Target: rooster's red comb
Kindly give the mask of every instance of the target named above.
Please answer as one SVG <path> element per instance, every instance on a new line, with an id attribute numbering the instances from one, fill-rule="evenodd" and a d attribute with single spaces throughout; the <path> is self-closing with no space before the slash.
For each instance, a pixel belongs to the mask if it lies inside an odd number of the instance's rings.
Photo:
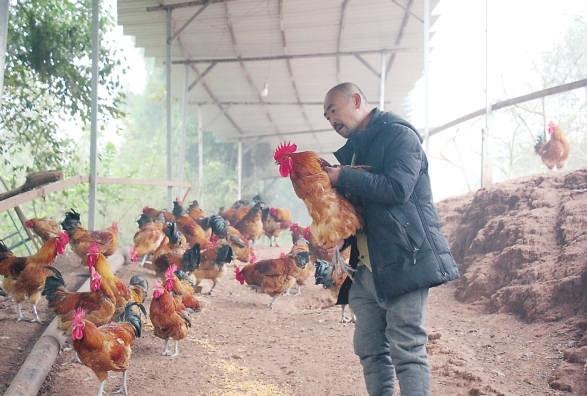
<path id="1" fill-rule="evenodd" d="M 289 143 L 282 142 L 276 149 L 274 155 L 274 159 L 275 161 L 279 161 L 282 156 L 286 154 L 288 154 L 295 153 L 297 149 L 297 145 L 292 143 L 287 142 Z"/>

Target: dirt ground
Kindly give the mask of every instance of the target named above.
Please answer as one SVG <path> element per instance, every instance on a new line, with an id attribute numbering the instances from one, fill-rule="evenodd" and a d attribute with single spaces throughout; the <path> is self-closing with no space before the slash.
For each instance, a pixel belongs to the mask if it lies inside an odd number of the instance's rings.
<path id="1" fill-rule="evenodd" d="M 428 313 L 429 343 L 428 348 L 432 370 L 434 395 L 582 395 L 587 383 L 587 361 L 581 360 L 587 349 L 585 312 L 587 272 L 587 170 L 551 177 L 540 176 L 500 185 L 439 204 L 443 225 L 463 275 L 460 280 L 431 290 Z M 302 295 L 279 297 L 272 311 L 266 309 L 271 297 L 252 292 L 234 280 L 233 266 L 229 266 L 212 296 L 200 296 L 205 305 L 201 312 L 192 314 L 192 325 L 188 338 L 180 343 L 180 354 L 177 358 L 161 357 L 163 341 L 154 337 L 148 322 L 143 335 L 134 346 L 129 378 L 129 394 L 164 395 L 366 395 L 360 365 L 352 350 L 353 324 L 339 324 L 340 308 L 330 306 L 331 295 L 321 287 L 310 285 L 303 288 Z M 4 351 L 0 356 L 0 394 L 8 384 L 42 330 L 41 325 L 24 322 L 16 323 L 14 308 L 8 301 L 0 302 L 0 332 Z M 41 391 L 41 395 L 96 395 L 98 380 L 88 368 L 73 362 L 73 352 L 63 351 Z M 123 267 L 120 276 L 127 281 L 136 272 L 154 280 L 150 270 L 129 265 Z M 70 255 L 57 265 L 74 273 L 83 272 Z M 259 248 L 258 258 L 277 257 L 284 248 Z M 113 374 L 107 386 L 109 393 L 120 381 L 120 374 Z M 65 281 L 71 286 L 84 280 L 70 274 Z M 40 305 L 40 317 L 47 318 L 46 303 Z"/>
<path id="2" fill-rule="evenodd" d="M 154 337 L 148 323 L 144 336 L 136 342 L 129 376 L 129 390 L 130 394 L 223 395 L 366 395 L 359 362 L 352 351 L 353 324 L 339 324 L 339 307 L 321 308 L 330 298 L 329 293 L 317 286 L 304 287 L 301 296 L 285 296 L 277 300 L 272 312 L 266 308 L 271 298 L 250 291 L 235 281 L 232 268 L 228 267 L 224 277 L 212 296 L 202 296 L 205 306 L 202 312 L 192 314 L 193 325 L 188 338 L 180 343 L 180 357 L 170 358 L 161 356 L 163 341 Z M 433 373 L 433 395 L 561 395 L 566 393 L 551 390 L 546 382 L 563 358 L 561 352 L 570 340 L 563 326 L 554 324 L 527 325 L 507 314 L 485 314 L 480 306 L 461 303 L 454 299 L 454 286 L 433 289 L 429 303 L 430 356 Z M 88 368 L 72 362 L 73 352 L 63 352 L 42 390 L 43 395 L 81 396 L 95 394 L 99 382 Z M 150 275 L 149 271 L 127 266 L 121 276 L 126 279 L 138 272 Z M 277 256 L 280 249 L 261 249 L 260 258 Z M 120 374 L 115 374 L 106 389 L 111 390 L 120 382 Z"/>

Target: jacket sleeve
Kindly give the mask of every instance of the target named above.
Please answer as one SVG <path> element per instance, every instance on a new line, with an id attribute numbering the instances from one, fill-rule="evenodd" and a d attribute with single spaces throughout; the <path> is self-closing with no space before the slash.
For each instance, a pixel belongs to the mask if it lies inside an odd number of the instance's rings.
<path id="1" fill-rule="evenodd" d="M 418 135 L 408 128 L 402 125 L 394 124 L 394 131 L 398 136 L 388 142 L 384 150 L 383 167 L 383 172 L 379 174 L 370 173 L 347 166 L 342 167 L 336 186 L 341 192 L 358 196 L 370 201 L 392 205 L 407 202 L 411 195 L 418 179 L 422 164 L 423 150 Z"/>

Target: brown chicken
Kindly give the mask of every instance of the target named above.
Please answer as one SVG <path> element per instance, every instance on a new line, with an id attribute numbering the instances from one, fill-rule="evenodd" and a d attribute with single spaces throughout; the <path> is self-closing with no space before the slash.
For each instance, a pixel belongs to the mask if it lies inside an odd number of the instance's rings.
<path id="1" fill-rule="evenodd" d="M 0 275 L 4 276 L 3 286 L 8 295 L 12 296 L 17 305 L 18 316 L 17 320 L 19 321 L 24 319 L 22 312 L 21 305 L 25 300 L 32 304 L 33 317 L 32 322 L 40 322 L 36 306 L 41 296 L 45 283 L 45 279 L 50 273 L 46 266 L 52 265 L 57 255 L 63 254 L 68 242 L 68 237 L 66 233 L 62 232 L 59 236 L 52 238 L 45 242 L 37 253 L 28 257 L 16 257 L 6 246 L 1 240 L 0 243 Z"/>
<path id="2" fill-rule="evenodd" d="M 314 269 L 313 260 L 311 260 L 310 255 L 308 242 L 304 238 L 300 238 L 295 242 L 293 246 L 290 254 L 296 255 L 307 254 L 308 256 L 308 264 L 304 268 L 296 267 L 292 274 L 295 279 L 297 287 L 296 295 L 301 295 L 301 286 L 304 286 L 309 278 L 313 275 Z M 286 293 L 289 294 L 289 289 Z"/>
<path id="3" fill-rule="evenodd" d="M 555 168 L 560 169 L 564 167 L 569 156 L 570 146 L 569 142 L 565 134 L 560 127 L 551 121 L 549 124 L 548 131 L 550 138 L 546 143 L 541 136 L 535 146 L 535 151 L 541 158 L 544 164 L 551 170 Z"/>
<path id="4" fill-rule="evenodd" d="M 189 206 L 187 210 L 187 214 L 195 220 L 197 221 L 200 219 L 207 217 L 207 216 L 206 212 L 202 209 L 201 209 L 197 200 L 194 200 Z"/>
<path id="5" fill-rule="evenodd" d="M 142 209 L 142 213 L 140 219 L 143 219 L 144 222 L 150 222 L 148 221 L 154 222 L 158 221 L 163 222 L 170 222 L 175 221 L 174 215 L 167 210 L 159 210 L 146 206 Z"/>
<path id="6" fill-rule="evenodd" d="M 154 288 L 152 300 L 150 306 L 149 316 L 154 328 L 154 335 L 164 340 L 164 349 L 162 355 L 167 356 L 177 356 L 179 353 L 179 341 L 183 339 L 187 336 L 189 327 L 191 327 L 191 322 L 188 316 L 184 311 L 184 306 L 173 298 L 171 292 L 174 286 L 174 282 L 170 281 L 166 281 L 164 285 L 158 284 Z M 168 348 L 169 339 L 175 340 L 175 351 L 172 353 Z"/>
<path id="7" fill-rule="evenodd" d="M 296 280 L 294 276 L 300 269 L 304 269 L 309 263 L 309 254 L 307 249 L 295 249 L 295 245 L 288 254 L 282 254 L 279 258 L 259 261 L 253 264 L 245 265 L 242 269 L 235 267 L 235 278 L 242 284 L 247 283 L 247 285 L 257 291 L 267 294 L 273 297 L 268 309 L 272 309 L 275 300 L 292 286 Z"/>
<path id="8" fill-rule="evenodd" d="M 207 279 L 212 281 L 212 286 L 207 294 L 210 295 L 216 286 L 219 278 L 224 274 L 224 265 L 231 262 L 233 258 L 233 253 L 232 248 L 228 244 L 220 242 L 216 242 L 210 244 L 206 250 L 202 251 L 201 256 L 201 260 L 192 272 L 192 273 L 196 278 L 196 290 L 200 290 L 199 286 L 202 280 Z"/>
<path id="9" fill-rule="evenodd" d="M 62 231 L 60 226 L 57 221 L 51 218 L 33 218 L 25 221 L 25 226 L 30 229 L 45 242 L 46 241 L 51 238 L 57 237 Z"/>
<path id="10" fill-rule="evenodd" d="M 316 259 L 315 264 L 315 284 L 317 285 L 322 284 L 324 288 L 329 290 L 336 301 L 341 287 L 348 276 L 346 272 L 336 269 L 335 266 L 327 261 L 320 259 Z M 346 303 L 341 306 L 341 315 L 340 322 L 342 323 L 350 321 L 354 321 L 354 316 L 351 310 L 351 317 L 347 318 L 345 315 Z"/>
<path id="11" fill-rule="evenodd" d="M 304 228 L 295 223 L 290 226 L 290 230 L 292 234 L 292 241 L 297 241 L 300 237 L 308 241 L 311 262 L 315 268 L 315 273 L 314 273 L 316 284 L 321 284 L 330 291 L 335 301 L 338 296 L 341 287 L 348 275 L 342 268 L 349 268 L 348 264 L 350 259 L 350 248 L 347 248 L 341 252 L 341 258 L 345 264 L 343 267 L 336 268 L 332 263 L 335 258 L 331 248 L 330 250 L 318 245 L 316 239 L 312 234 L 309 227 Z M 348 305 L 341 305 L 341 317 L 340 322 L 346 322 L 352 319 L 352 311 L 350 319 L 345 316 L 345 311 Z"/>
<path id="12" fill-rule="evenodd" d="M 138 261 L 138 257 L 143 257 L 143 261 L 141 266 L 143 265 L 145 260 L 148 255 L 153 253 L 163 244 L 166 239 L 165 232 L 164 233 L 165 224 L 156 222 L 145 223 L 140 230 L 136 232 L 133 238 L 134 245 L 129 259 L 134 262 Z"/>
<path id="13" fill-rule="evenodd" d="M 270 241 L 270 247 L 272 247 L 274 242 L 276 247 L 279 247 L 278 239 L 282 230 L 287 230 L 291 223 L 291 214 L 289 210 L 284 208 L 264 208 L 262 217 L 263 227 L 263 231 Z"/>
<path id="14" fill-rule="evenodd" d="M 113 294 L 117 313 L 121 313 L 132 298 L 130 291 L 127 285 L 113 273 L 105 257 L 100 251 L 100 247 L 95 243 L 88 247 L 88 252 L 86 258 L 86 265 L 90 268 L 94 268 L 101 277 L 105 288 L 109 289 L 109 293 Z"/>
<path id="15" fill-rule="evenodd" d="M 143 304 L 147 297 L 148 286 L 148 282 L 143 278 L 138 275 L 133 275 L 129 282 L 129 289 L 131 296 L 131 300 L 139 304 Z"/>
<path id="16" fill-rule="evenodd" d="M 245 239 L 237 229 L 227 224 L 226 228 L 226 232 L 223 237 L 231 247 L 233 250 L 235 258 L 241 261 L 246 263 L 255 261 L 254 256 L 254 251 L 251 246 L 249 241 Z M 212 240 L 216 240 L 213 235 Z"/>
<path id="17" fill-rule="evenodd" d="M 142 321 L 140 314 L 133 309 L 137 305 L 146 316 L 145 308 L 141 305 L 131 302 L 125 307 L 123 318 L 124 322 L 108 324 L 98 327 L 90 321 L 85 319 L 85 313 L 83 309 L 76 309 L 72 324 L 72 332 L 73 348 L 77 353 L 81 363 L 90 368 L 95 374 L 100 382 L 98 395 L 102 396 L 104 392 L 104 386 L 108 377 L 108 371 L 114 371 L 123 372 L 122 394 L 128 395 L 127 376 L 131 355 L 131 348 L 136 338 L 141 336 Z"/>
<path id="18" fill-rule="evenodd" d="M 178 270 L 176 265 L 172 264 L 165 273 L 165 280 L 168 281 L 173 282 L 172 293 L 177 302 L 184 306 L 185 308 L 196 312 L 201 309 L 201 305 L 197 298 L 194 295 L 194 288 L 190 283 L 187 273 L 181 270 Z"/>
<path id="19" fill-rule="evenodd" d="M 114 296 L 110 289 L 102 286 L 101 276 L 96 272 L 94 268 L 90 268 L 90 292 L 71 292 L 66 290 L 64 280 L 60 271 L 52 267 L 47 267 L 53 274 L 46 278 L 43 294 L 48 301 L 48 307 L 60 317 L 60 323 L 59 328 L 69 333 L 70 332 L 75 310 L 79 308 L 83 309 L 86 313 L 86 319 L 99 326 L 109 323 L 113 318 L 115 311 Z"/>
<path id="20" fill-rule="evenodd" d="M 238 230 L 244 238 L 252 242 L 256 241 L 263 235 L 263 231 L 262 210 L 264 207 L 264 202 L 256 202 L 247 212 L 240 220 L 233 224 L 234 228 Z"/>
<path id="21" fill-rule="evenodd" d="M 107 257 L 112 255 L 118 247 L 118 228 L 116 223 L 113 223 L 112 226 L 100 231 L 89 231 L 81 227 L 80 214 L 73 210 L 66 213 L 64 221 L 61 224 L 62 228 L 66 231 L 69 237 L 72 250 L 83 260 L 84 260 L 92 244 L 96 244 L 99 248 L 100 253 Z"/>
<path id="22" fill-rule="evenodd" d="M 362 228 L 362 218 L 349 201 L 338 193 L 331 184 L 324 167 L 331 166 L 314 152 L 308 151 L 296 153 L 297 148 L 296 144 L 282 144 L 275 150 L 274 159 L 279 165 L 279 170 L 282 177 L 290 177 L 297 196 L 303 200 L 313 221 L 310 227 L 320 245 L 329 248 L 334 246 L 351 235 L 355 235 L 358 230 Z"/>

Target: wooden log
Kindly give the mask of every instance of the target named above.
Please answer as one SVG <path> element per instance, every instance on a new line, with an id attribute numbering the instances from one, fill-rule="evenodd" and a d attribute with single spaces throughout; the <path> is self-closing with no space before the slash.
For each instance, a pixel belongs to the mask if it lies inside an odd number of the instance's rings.
<path id="1" fill-rule="evenodd" d="M 37 187 L 63 179 L 63 172 L 56 170 L 49 171 L 45 171 L 35 172 L 29 173 L 26 177 L 25 183 L 21 186 L 0 195 L 0 201 L 33 189 Z"/>

